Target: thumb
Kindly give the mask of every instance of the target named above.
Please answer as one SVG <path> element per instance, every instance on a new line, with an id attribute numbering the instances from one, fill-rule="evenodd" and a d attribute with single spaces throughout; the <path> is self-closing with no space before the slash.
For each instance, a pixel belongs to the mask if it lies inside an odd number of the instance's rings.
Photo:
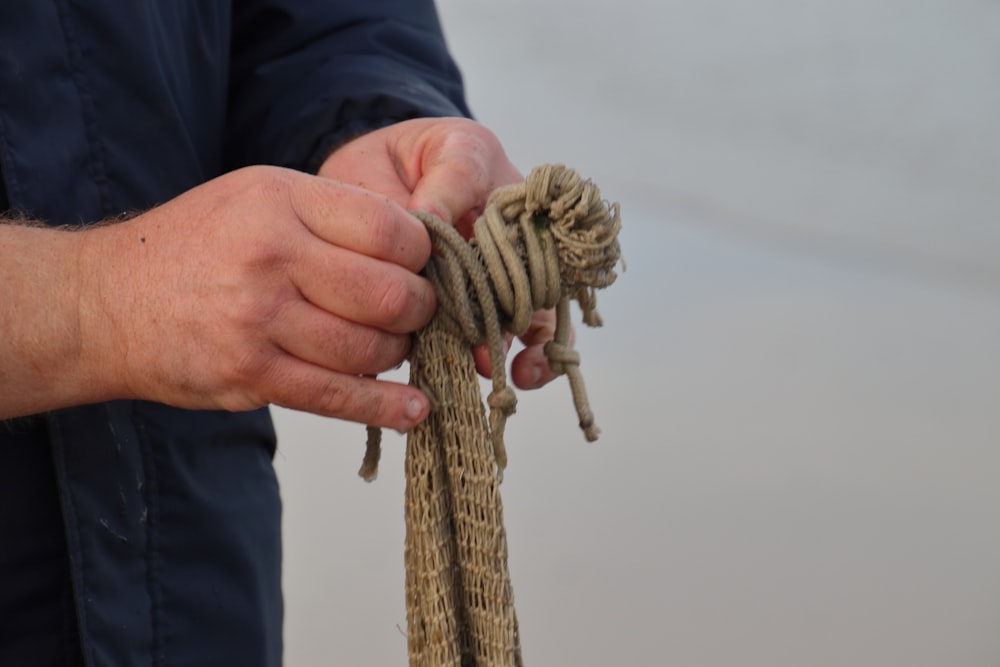
<path id="1" fill-rule="evenodd" d="M 470 122 L 448 132 L 437 141 L 429 142 L 422 156 L 421 174 L 408 203 L 408 208 L 420 210 L 436 215 L 449 224 L 455 225 L 466 220 L 471 214 L 472 220 L 482 210 L 490 193 L 498 187 L 521 180 L 519 172 L 509 160 L 496 137 L 486 128 Z"/>

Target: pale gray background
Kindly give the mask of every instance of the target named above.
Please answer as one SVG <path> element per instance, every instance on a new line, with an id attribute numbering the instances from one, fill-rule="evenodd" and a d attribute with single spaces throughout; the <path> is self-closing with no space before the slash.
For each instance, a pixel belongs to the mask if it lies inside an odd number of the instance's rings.
<path id="1" fill-rule="evenodd" d="M 578 332 L 584 371 L 604 437 L 587 445 L 577 431 L 566 382 L 521 397 L 507 432 L 511 461 L 503 487 L 513 577 L 527 665 L 837 666 L 984 667 L 1000 665 L 1000 78 L 1000 2 L 993 0 L 821 0 L 693 1 L 443 0 L 439 6 L 450 43 L 466 74 L 470 99 L 479 118 L 497 132 L 520 168 L 559 160 L 594 178 L 608 198 L 622 202 L 627 273 L 598 299 L 607 326 Z M 292 665 L 404 665 L 406 660 L 403 584 L 402 437 L 388 436 L 380 480 L 368 486 L 355 476 L 363 450 L 363 427 L 276 410 L 281 446 L 277 461 L 285 500 L 287 664 Z"/>

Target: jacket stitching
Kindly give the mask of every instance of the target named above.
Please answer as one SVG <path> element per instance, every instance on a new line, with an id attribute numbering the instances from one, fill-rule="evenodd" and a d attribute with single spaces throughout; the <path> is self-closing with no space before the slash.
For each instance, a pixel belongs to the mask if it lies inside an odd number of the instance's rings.
<path id="1" fill-rule="evenodd" d="M 73 24 L 68 0 L 60 0 L 57 5 L 60 26 L 63 32 L 68 51 L 70 68 L 73 80 L 80 98 L 86 138 L 90 155 L 89 165 L 94 184 L 96 188 L 103 216 L 108 217 L 114 213 L 110 182 L 104 160 L 104 147 L 99 138 L 99 129 L 97 120 L 96 107 L 90 83 L 82 65 L 83 61 L 82 51 Z"/>
<path id="2" fill-rule="evenodd" d="M 22 197 L 20 184 L 13 169 L 14 161 L 10 153 L 5 123 L 0 115 L 0 187 L 5 187 L 7 202 L 11 210 L 17 210 Z"/>
<path id="3" fill-rule="evenodd" d="M 55 412 L 49 419 L 50 438 L 62 504 L 68 551 L 70 555 L 70 568 L 72 576 L 72 587 L 75 591 L 74 600 L 79 636 L 79 645 L 84 664 L 88 666 L 94 665 L 93 648 L 88 640 L 89 626 L 86 605 L 88 594 L 86 583 L 89 579 L 86 574 L 86 560 L 83 556 L 83 549 L 80 538 L 80 528 L 74 494 L 69 491 L 69 473 L 67 469 L 64 438 L 60 422 Z"/>
<path id="4" fill-rule="evenodd" d="M 158 480 L 156 464 L 152 446 L 146 432 L 145 423 L 135 411 L 135 403 L 132 403 L 132 420 L 135 425 L 144 471 L 144 482 L 142 495 L 146 505 L 145 512 L 146 548 L 145 552 L 147 581 L 147 591 L 151 604 L 152 664 L 156 667 L 163 667 L 166 663 L 166 654 L 161 622 L 162 606 L 162 594 L 159 572 L 159 523 Z"/>

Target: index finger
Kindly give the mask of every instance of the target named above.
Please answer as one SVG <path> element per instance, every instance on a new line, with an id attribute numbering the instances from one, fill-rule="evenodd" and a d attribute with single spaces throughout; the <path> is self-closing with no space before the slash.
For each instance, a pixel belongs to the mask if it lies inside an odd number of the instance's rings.
<path id="1" fill-rule="evenodd" d="M 316 236 L 331 244 L 371 257 L 391 262 L 417 273 L 427 264 L 431 251 L 431 243 L 428 232 L 421 222 L 387 197 L 368 190 L 329 179 L 310 176 L 291 191 L 291 204 L 294 211 L 305 226 Z"/>

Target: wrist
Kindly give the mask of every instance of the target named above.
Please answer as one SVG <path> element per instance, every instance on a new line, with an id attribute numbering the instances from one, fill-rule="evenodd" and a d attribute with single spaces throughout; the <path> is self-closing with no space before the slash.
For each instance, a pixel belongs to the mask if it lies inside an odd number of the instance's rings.
<path id="1" fill-rule="evenodd" d="M 79 340 L 76 368 L 81 386 L 78 390 L 92 401 L 135 398 L 129 386 L 127 367 L 129 354 L 124 344 L 126 325 L 122 317 L 130 308 L 123 288 L 129 284 L 130 276 L 121 274 L 120 268 L 128 263 L 128 258 L 119 242 L 126 222 L 107 225 L 103 225 L 73 234 L 75 243 L 73 260 L 75 285 L 74 304 Z"/>
<path id="2" fill-rule="evenodd" d="M 4 224 L 0 228 L 0 300 L 4 305 L 0 317 L 0 418 L 26 415 L 100 400 L 102 382 L 89 374 L 79 309 L 79 252 L 84 233 L 35 226 Z"/>

